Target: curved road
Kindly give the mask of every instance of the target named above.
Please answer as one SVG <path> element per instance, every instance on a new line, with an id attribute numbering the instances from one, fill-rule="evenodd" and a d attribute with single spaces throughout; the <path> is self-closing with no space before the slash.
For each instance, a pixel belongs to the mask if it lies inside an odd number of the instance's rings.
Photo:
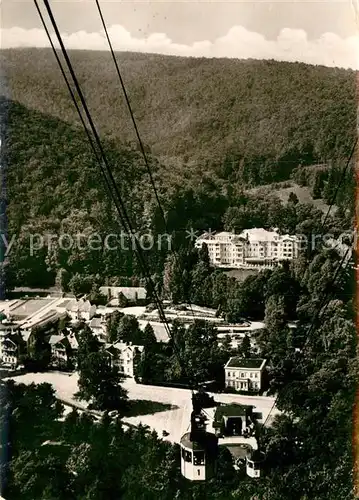
<path id="1" fill-rule="evenodd" d="M 136 384 L 133 379 L 128 379 L 122 385 L 128 392 L 129 399 L 144 400 L 150 400 L 175 405 L 178 409 L 156 413 L 152 415 L 144 415 L 124 419 L 124 421 L 135 425 L 141 423 L 147 425 L 156 430 L 161 437 L 162 431 L 166 430 L 169 434 L 166 439 L 172 442 L 179 442 L 181 437 L 188 429 L 190 421 L 190 415 L 192 407 L 191 400 L 191 391 L 187 389 L 182 389 Z M 51 383 L 56 391 L 58 397 L 65 401 L 72 402 L 74 394 L 77 390 L 78 373 L 70 374 L 58 372 L 48 372 L 46 373 L 30 373 L 13 378 L 17 381 L 24 383 L 39 383 L 46 382 Z M 273 405 L 274 401 L 274 397 L 246 396 L 231 394 L 211 394 L 216 401 L 223 403 L 234 403 L 255 406 L 254 411 L 262 414 L 261 422 L 266 419 Z M 279 412 L 275 407 L 270 416 L 272 417 Z M 205 411 L 210 417 L 213 410 L 209 409 Z"/>

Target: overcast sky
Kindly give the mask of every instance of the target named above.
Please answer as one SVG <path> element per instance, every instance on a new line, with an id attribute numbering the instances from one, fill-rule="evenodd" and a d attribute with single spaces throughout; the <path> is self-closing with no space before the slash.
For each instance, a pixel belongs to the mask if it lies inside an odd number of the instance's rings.
<path id="1" fill-rule="evenodd" d="M 312 2 L 306 0 L 289 2 L 260 0 L 253 2 L 213 0 L 209 2 L 192 0 L 140 1 L 133 0 L 121 1 L 102 0 L 101 4 L 114 46 L 117 50 L 128 50 L 169 54 L 213 57 L 268 58 L 283 60 L 298 60 L 311 63 L 359 69 L 359 43 L 356 7 L 358 0 L 319 0 Z M 52 0 L 53 11 L 68 48 L 107 49 L 106 43 L 102 33 L 100 20 L 94 0 Z M 1 46 L 5 48 L 17 46 L 47 46 L 48 42 L 42 28 L 33 1 L 1 0 Z"/>

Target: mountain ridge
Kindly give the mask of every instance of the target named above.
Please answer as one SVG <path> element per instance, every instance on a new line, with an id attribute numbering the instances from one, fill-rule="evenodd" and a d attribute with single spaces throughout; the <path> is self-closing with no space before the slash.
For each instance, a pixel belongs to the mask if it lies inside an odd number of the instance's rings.
<path id="1" fill-rule="evenodd" d="M 208 162 L 220 162 L 228 155 L 271 157 L 274 162 L 294 148 L 298 150 L 296 162 L 309 142 L 315 158 L 345 155 L 350 147 L 347 143 L 348 132 L 355 129 L 356 117 L 355 104 L 356 88 L 354 71 L 297 63 L 257 60 L 248 60 L 195 58 L 126 52 L 116 53 L 142 140 L 161 161 L 169 165 L 192 164 L 203 170 Z M 54 116 L 70 123 L 79 122 L 51 49 L 7 49 L 0 52 L 8 87 L 8 97 L 30 108 Z M 92 113 L 101 134 L 122 142 L 137 141 L 110 53 L 98 51 L 68 51 Z"/>

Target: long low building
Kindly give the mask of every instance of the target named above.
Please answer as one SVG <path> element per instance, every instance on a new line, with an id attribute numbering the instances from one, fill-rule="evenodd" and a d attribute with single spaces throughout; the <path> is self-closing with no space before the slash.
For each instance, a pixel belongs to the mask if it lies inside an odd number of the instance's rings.
<path id="1" fill-rule="evenodd" d="M 236 337 L 234 336 L 238 335 L 240 337 L 244 337 L 245 335 L 255 331 L 261 330 L 265 328 L 265 323 L 257 321 L 255 322 L 250 321 L 246 321 L 239 324 L 232 324 L 220 326 L 217 326 L 218 334 L 218 338 L 224 338 L 228 335 Z"/>
<path id="2" fill-rule="evenodd" d="M 277 230 L 269 231 L 262 228 L 255 228 L 251 229 L 247 229 L 238 234 L 223 231 L 218 233 L 205 233 L 197 239 L 195 246 L 200 249 L 204 243 L 207 245 L 210 260 L 211 264 L 217 267 L 230 268 L 247 268 L 251 269 L 260 268 L 272 268 L 284 261 L 291 260 L 297 257 L 299 252 L 299 240 L 296 236 L 286 235 L 280 235 Z"/>

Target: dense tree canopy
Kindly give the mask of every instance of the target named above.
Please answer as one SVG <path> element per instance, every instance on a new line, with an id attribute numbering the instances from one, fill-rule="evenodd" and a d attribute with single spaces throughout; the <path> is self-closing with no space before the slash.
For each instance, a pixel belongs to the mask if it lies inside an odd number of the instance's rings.
<path id="1" fill-rule="evenodd" d="M 247 182 L 266 183 L 278 180 L 299 164 L 308 165 L 316 160 L 320 162 L 350 151 L 352 141 L 348 141 L 348 130 L 355 134 L 356 118 L 356 88 L 355 71 L 296 63 L 254 60 L 187 58 L 150 54 L 139 54 L 122 52 L 121 57 L 121 69 L 144 141 L 160 157 L 171 161 L 170 165 L 187 164 L 186 174 L 190 177 L 196 162 L 199 169 L 211 172 L 215 167 L 222 178 Z M 2 50 L 2 63 L 14 99 L 26 106 L 70 122 L 78 122 L 75 109 L 70 103 L 68 92 L 61 79 L 55 58 L 49 49 Z M 134 136 L 125 103 L 118 89 L 118 80 L 109 54 L 93 51 L 71 51 L 71 58 L 101 132 L 121 141 L 132 141 Z M 187 181 L 181 171 L 180 182 Z"/>
<path id="2" fill-rule="evenodd" d="M 8 429 L 2 445 L 2 492 L 7 499 L 137 499 L 280 500 L 334 500 L 353 497 L 351 444 L 354 389 L 358 374 L 353 305 L 354 273 L 352 263 L 334 279 L 341 261 L 340 252 L 323 248 L 323 229 L 335 236 L 352 227 L 355 183 L 353 164 L 341 183 L 343 169 L 351 151 L 356 123 L 355 72 L 271 61 L 242 61 L 174 58 L 152 55 L 122 54 L 125 74 L 141 128 L 146 131 L 146 150 L 166 216 L 164 225 L 137 144 L 129 142 L 131 121 L 122 120 L 124 103 L 120 102 L 115 73 L 110 72 L 110 59 L 102 53 L 73 51 L 72 56 L 98 124 L 105 149 L 134 228 L 142 234 L 152 231 L 156 245 L 145 254 L 158 294 L 175 302 L 192 302 L 216 308 L 227 322 L 266 319 L 266 328 L 255 338 L 261 355 L 267 358 L 271 392 L 278 395 L 277 407 L 283 412 L 259 437 L 267 458 L 263 478 L 254 482 L 233 470 L 226 451 L 221 452 L 218 476 L 205 485 L 186 484 L 180 476 L 178 447 L 169 445 L 143 427 L 129 429 L 105 415 L 99 424 L 88 414 L 71 413 L 60 423 L 63 409 L 50 385 L 24 387 L 8 382 L 2 385 L 0 412 L 2 428 Z M 16 237 L 6 269 L 6 286 L 47 286 L 55 284 L 78 295 L 87 294 L 97 301 L 100 284 L 139 284 L 143 273 L 134 255 L 130 237 L 115 250 L 106 243 L 106 237 L 122 232 L 86 138 L 76 119 L 53 59 L 48 50 L 26 49 L 3 51 L 3 61 L 13 92 L 12 101 L 1 98 L 1 113 L 6 108 L 8 121 L 2 148 L 6 169 L 8 234 Z M 197 320 L 188 328 L 174 322 L 169 345 L 158 344 L 149 326 L 142 332 L 135 317 L 116 314 L 107 319 L 108 341 L 124 340 L 145 345 L 145 353 L 136 364 L 136 379 L 145 383 L 222 381 L 224 362 L 234 353 L 227 338 L 219 348 L 214 325 Z M 193 231 L 224 229 L 238 231 L 257 226 L 303 235 L 310 244 L 293 264 L 255 274 L 240 282 L 209 266 L 207 249 L 193 250 Z M 80 395 L 99 409 L 123 408 L 127 399 L 120 378 L 86 325 L 78 325 Z M 37 331 L 29 343 L 27 365 L 44 371 L 49 364 L 48 332 Z M 312 200 L 331 203 L 336 193 L 335 205 L 324 229 L 323 216 Z M 285 202 L 273 193 L 273 184 L 285 180 L 292 190 Z M 313 198 L 303 202 L 294 191 L 296 185 L 308 187 Z M 246 357 L 252 353 L 247 337 L 237 351 Z M 271 184 L 265 195 L 250 188 Z M 288 320 L 298 320 L 296 329 L 288 326 Z M 328 299 L 326 308 L 320 309 L 324 296 Z"/>
<path id="3" fill-rule="evenodd" d="M 162 274 L 169 248 L 163 235 L 168 231 L 176 250 L 190 243 L 186 230 L 199 231 L 224 228 L 239 230 L 248 227 L 278 227 L 283 231 L 313 234 L 320 218 L 313 208 L 293 199 L 285 206 L 274 196 L 249 195 L 246 191 L 248 187 L 292 179 L 312 190 L 313 196 L 331 202 L 353 144 L 356 120 L 355 101 L 355 74 L 349 71 L 270 61 L 196 60 L 195 64 L 186 59 L 144 55 L 123 54 L 124 73 L 128 73 L 132 97 L 140 108 L 149 100 L 139 120 L 159 122 L 162 126 L 146 125 L 149 161 L 166 217 L 164 226 L 138 146 L 129 140 L 130 121 L 124 118 L 119 129 L 117 120 L 124 110 L 118 96 L 116 80 L 109 61 L 102 54 L 73 52 L 77 69 L 85 75 L 83 83 L 103 139 L 103 145 L 121 190 L 133 227 L 143 233 L 153 232 L 154 249 L 145 253 L 153 274 Z M 130 239 L 106 241 L 106 236 L 121 233 L 122 229 L 116 221 L 115 210 L 110 201 L 86 137 L 76 120 L 65 86 L 61 85 L 53 55 L 46 50 L 3 51 L 3 63 L 12 87 L 14 101 L 1 100 L 1 107 L 7 120 L 4 148 L 8 192 L 7 209 L 9 237 L 16 236 L 7 273 L 7 285 L 49 286 L 55 283 L 75 293 L 90 293 L 98 284 L 98 277 L 116 280 L 141 276 L 142 272 L 133 254 Z M 158 71 L 163 72 L 164 64 L 172 73 L 161 95 L 165 102 L 155 114 L 146 112 L 154 98 L 152 93 L 143 93 L 142 85 L 158 88 Z M 341 220 L 335 226 L 341 229 L 346 208 L 353 201 L 354 184 L 353 168 L 349 170 L 335 203 L 343 207 Z M 183 107 L 188 98 L 188 81 L 182 81 L 187 64 L 198 101 L 195 106 L 204 114 L 192 113 L 189 122 L 182 119 Z M 171 122 L 177 119 L 188 125 L 179 133 L 166 135 L 177 127 Z M 186 270 L 181 278 L 185 287 L 191 277 Z M 141 74 L 141 91 L 135 74 Z M 45 77 L 47 84 L 46 92 L 42 87 Z M 95 75 L 90 72 L 93 67 L 98 68 Z M 96 78 L 101 73 L 101 86 Z M 116 250 L 110 249 L 117 241 Z"/>

